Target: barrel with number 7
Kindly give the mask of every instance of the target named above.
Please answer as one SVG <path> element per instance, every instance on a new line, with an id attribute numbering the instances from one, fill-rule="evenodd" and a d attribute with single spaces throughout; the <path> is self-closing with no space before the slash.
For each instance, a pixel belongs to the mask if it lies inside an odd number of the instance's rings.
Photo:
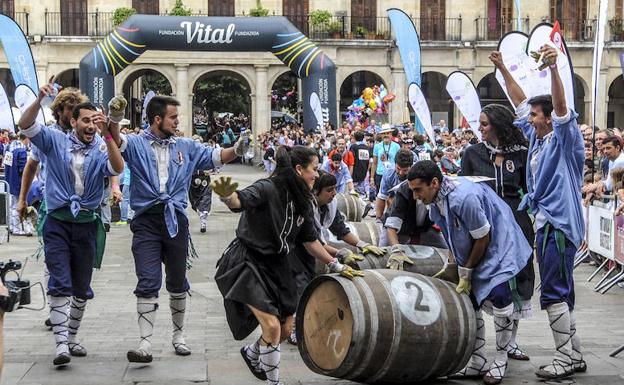
<path id="1" fill-rule="evenodd" d="M 366 270 L 364 277 L 351 280 L 335 275 L 326 275 L 315 278 L 304 291 L 297 311 L 296 328 L 299 350 L 305 364 L 314 372 L 332 377 L 367 383 L 409 383 L 446 376 L 458 372 L 466 365 L 473 350 L 476 334 L 476 320 L 473 307 L 468 296 L 457 294 L 453 285 L 445 281 L 413 273 L 390 270 Z"/>

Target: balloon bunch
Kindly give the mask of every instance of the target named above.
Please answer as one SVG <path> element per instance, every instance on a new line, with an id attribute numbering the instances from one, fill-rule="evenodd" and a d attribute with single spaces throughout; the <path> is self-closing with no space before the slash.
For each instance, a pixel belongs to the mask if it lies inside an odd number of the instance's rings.
<path id="1" fill-rule="evenodd" d="M 388 113 L 387 106 L 395 99 L 395 95 L 388 92 L 383 84 L 379 86 L 366 87 L 359 98 L 353 101 L 353 103 L 348 107 L 348 111 L 345 115 L 345 119 L 349 124 L 353 125 L 357 122 L 366 123 L 369 118 L 374 115 L 382 115 Z"/>
<path id="2" fill-rule="evenodd" d="M 289 99 L 297 96 L 294 89 L 281 90 L 277 90 L 273 89 L 272 92 L 271 98 L 272 100 L 272 104 L 275 105 L 287 104 Z"/>

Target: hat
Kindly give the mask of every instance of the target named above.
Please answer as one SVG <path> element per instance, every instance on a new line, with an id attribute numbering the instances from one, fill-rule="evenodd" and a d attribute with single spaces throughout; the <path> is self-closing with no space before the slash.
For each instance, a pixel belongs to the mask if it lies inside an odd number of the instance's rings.
<path id="1" fill-rule="evenodd" d="M 385 123 L 387 124 L 382 124 L 381 129 L 378 133 L 379 134 L 383 134 L 392 133 L 393 129 L 393 126 L 389 124 Z"/>

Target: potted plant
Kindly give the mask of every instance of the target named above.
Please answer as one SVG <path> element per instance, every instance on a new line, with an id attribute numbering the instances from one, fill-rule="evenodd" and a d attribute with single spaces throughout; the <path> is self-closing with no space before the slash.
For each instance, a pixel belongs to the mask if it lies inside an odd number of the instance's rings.
<path id="1" fill-rule="evenodd" d="M 136 12 L 135 8 L 121 7 L 116 9 L 115 10 L 112 17 L 113 25 L 115 27 L 121 24 L 127 20 L 130 16 L 136 13 Z"/>
<path id="2" fill-rule="evenodd" d="M 609 21 L 609 25 L 612 38 L 610 39 L 613 41 L 623 41 L 624 39 L 624 23 L 622 18 L 621 17 L 617 17 Z"/>
<path id="3" fill-rule="evenodd" d="M 359 38 L 364 38 L 368 33 L 367 29 L 363 26 L 362 25 L 358 25 L 355 30 L 355 36 Z"/>
<path id="4" fill-rule="evenodd" d="M 309 13 L 309 18 L 313 33 L 320 37 L 327 37 L 329 30 L 329 26 L 332 15 L 329 11 L 325 10 L 315 10 Z"/>
<path id="5" fill-rule="evenodd" d="M 168 15 L 175 16 L 189 16 L 193 13 L 192 12 L 190 8 L 185 8 L 183 3 L 182 0 L 176 0 L 175 5 L 168 14 Z"/>
<path id="6" fill-rule="evenodd" d="M 253 17 L 264 17 L 269 15 L 269 9 L 264 8 L 262 5 L 260 0 L 256 0 L 256 8 L 251 9 L 249 14 Z"/>
<path id="7" fill-rule="evenodd" d="M 333 38 L 338 39 L 342 37 L 343 29 L 343 24 L 337 21 L 329 24 L 328 29 L 329 33 L 331 34 Z"/>

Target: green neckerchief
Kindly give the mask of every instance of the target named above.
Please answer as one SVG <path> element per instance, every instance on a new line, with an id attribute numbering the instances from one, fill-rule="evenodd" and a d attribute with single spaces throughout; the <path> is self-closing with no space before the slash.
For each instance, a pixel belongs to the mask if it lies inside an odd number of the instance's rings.
<path id="1" fill-rule="evenodd" d="M 94 262 L 94 268 L 98 269 L 101 267 L 106 241 L 106 233 L 102 222 L 100 216 L 91 210 L 81 210 L 76 218 L 71 213 L 69 207 L 63 207 L 65 208 L 58 209 L 48 213 L 49 216 L 61 221 L 73 223 L 90 223 L 96 221 L 97 230 L 96 235 L 96 252 Z"/>
<path id="2" fill-rule="evenodd" d="M 512 296 L 512 300 L 515 306 L 518 310 L 518 312 L 521 312 L 522 308 L 522 300 L 517 289 L 517 283 L 515 275 L 513 278 L 508 281 L 509 286 L 511 290 Z"/>

